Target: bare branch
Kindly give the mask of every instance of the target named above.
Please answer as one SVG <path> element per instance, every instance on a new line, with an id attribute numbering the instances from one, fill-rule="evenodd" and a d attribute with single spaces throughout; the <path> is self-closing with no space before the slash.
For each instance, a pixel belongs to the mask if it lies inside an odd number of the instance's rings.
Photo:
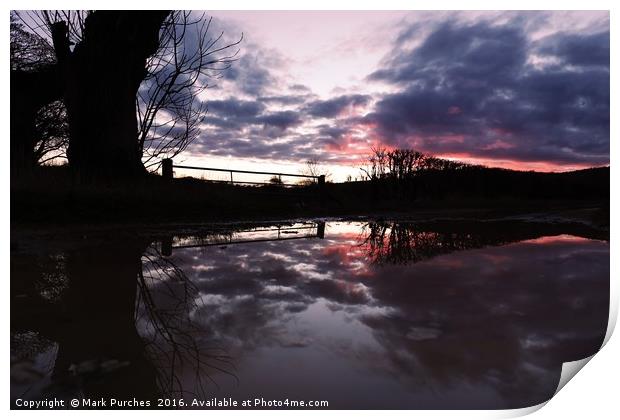
<path id="1" fill-rule="evenodd" d="M 148 74 L 142 85 L 137 98 L 138 130 L 138 146 L 143 154 L 143 163 L 149 170 L 158 170 L 160 159 L 166 157 L 171 158 L 182 152 L 200 133 L 200 125 L 207 111 L 206 103 L 199 98 L 200 94 L 209 87 L 208 79 L 217 79 L 237 58 L 238 50 L 231 54 L 227 53 L 241 43 L 243 35 L 237 40 L 229 43 L 223 42 L 223 32 L 214 38 L 209 36 L 213 18 L 206 18 L 204 14 L 196 18 L 189 11 L 176 11 L 171 14 L 162 27 L 160 34 L 160 48 L 147 62 Z"/>

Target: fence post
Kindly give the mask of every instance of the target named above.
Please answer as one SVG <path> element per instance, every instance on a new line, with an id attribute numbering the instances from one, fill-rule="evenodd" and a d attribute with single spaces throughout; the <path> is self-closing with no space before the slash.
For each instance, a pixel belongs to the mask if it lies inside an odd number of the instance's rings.
<path id="1" fill-rule="evenodd" d="M 162 159 L 162 177 L 165 179 L 173 179 L 173 160 L 169 158 L 164 158 L 166 159 Z"/>
<path id="2" fill-rule="evenodd" d="M 318 192 L 320 201 L 320 205 L 323 206 L 325 205 L 326 197 L 325 179 L 325 175 L 322 175 L 318 176 Z"/>
<path id="3" fill-rule="evenodd" d="M 321 239 L 324 239 L 325 229 L 325 222 L 318 222 L 317 225 L 317 237 Z"/>
<path id="4" fill-rule="evenodd" d="M 162 255 L 167 257 L 172 255 L 172 238 L 171 236 L 167 236 L 162 239 L 161 244 L 161 251 Z"/>

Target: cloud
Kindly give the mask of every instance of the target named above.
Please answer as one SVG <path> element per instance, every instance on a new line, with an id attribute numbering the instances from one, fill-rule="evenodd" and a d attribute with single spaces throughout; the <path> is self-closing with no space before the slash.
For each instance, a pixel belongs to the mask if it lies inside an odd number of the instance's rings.
<path id="1" fill-rule="evenodd" d="M 609 31 L 589 35 L 555 34 L 536 42 L 529 40 L 522 27 L 512 21 L 498 26 L 488 22 L 469 24 L 447 22 L 440 25 L 415 47 L 407 50 L 408 41 L 404 35 L 379 69 L 369 75 L 368 80 L 389 83 L 397 88 L 396 92 L 384 96 L 378 101 L 374 110 L 365 117 L 366 122 L 376 126 L 376 134 L 387 144 L 404 147 L 417 147 L 429 153 L 470 155 L 485 158 L 565 163 L 603 164 L 608 162 L 609 148 Z"/>
<path id="2" fill-rule="evenodd" d="M 227 83 L 227 88 L 234 87 L 235 91 L 242 95 L 255 98 L 259 96 L 281 91 L 280 86 L 281 82 L 277 72 L 287 67 L 287 59 L 274 50 L 262 47 L 256 43 L 244 41 L 240 46 L 239 54 L 231 67 L 223 73 L 223 79 Z"/>
<path id="3" fill-rule="evenodd" d="M 520 28 L 511 26 L 501 26 L 495 27 L 485 23 L 466 25 L 448 21 L 429 34 L 421 45 L 413 49 L 407 49 L 408 40 L 404 35 L 417 36 L 417 32 L 405 30 L 399 37 L 400 41 L 382 67 L 368 77 L 372 80 L 386 80 L 393 83 L 406 82 L 415 82 L 447 88 L 453 87 L 462 81 L 471 82 L 478 77 L 490 77 L 487 83 L 496 83 L 518 70 L 525 60 L 525 36 Z"/>
<path id="4" fill-rule="evenodd" d="M 200 289 L 196 319 L 205 329 L 205 335 L 240 356 L 238 360 L 256 360 L 256 352 L 279 352 L 282 348 L 307 346 L 325 352 L 324 362 L 333 361 L 337 367 L 365 372 L 369 378 L 387 375 L 409 391 L 398 403 L 403 407 L 511 408 L 535 405 L 553 396 L 563 361 L 584 358 L 598 350 L 606 332 L 609 295 L 609 244 L 568 235 L 555 236 L 547 224 L 540 231 L 520 230 L 516 236 L 488 226 L 447 228 L 439 232 L 421 225 L 401 224 L 369 226 L 329 224 L 325 238 L 259 242 L 201 249 L 176 249 L 172 259 Z M 372 233 L 382 235 L 380 251 L 394 256 L 374 264 L 377 249 L 373 250 Z M 326 335 L 321 321 L 327 317 L 347 329 Z M 412 402 L 411 395 L 419 395 L 430 387 L 436 391 L 430 399 Z M 545 238 L 521 241 L 542 234 Z M 476 398 L 464 402 L 463 394 Z"/>
<path id="5" fill-rule="evenodd" d="M 543 40 L 538 48 L 538 52 L 542 54 L 559 58 L 563 64 L 584 67 L 597 66 L 608 69 L 610 64 L 610 39 L 608 31 L 589 34 L 556 34 Z"/>
<path id="6" fill-rule="evenodd" d="M 255 101 L 238 100 L 233 98 L 229 98 L 225 100 L 214 100 L 208 101 L 208 108 L 209 112 L 220 116 L 235 118 L 244 118 L 255 117 L 264 111 L 265 105 Z"/>
<path id="7" fill-rule="evenodd" d="M 305 110 L 311 117 L 334 118 L 350 107 L 360 106 L 368 104 L 371 99 L 372 98 L 368 95 L 355 94 L 357 95 L 343 95 L 325 100 L 317 100 L 307 104 Z"/>
<path id="8" fill-rule="evenodd" d="M 226 80 L 234 81 L 239 90 L 247 95 L 256 96 L 264 93 L 268 86 L 275 84 L 275 80 L 269 70 L 269 64 L 264 57 L 260 57 L 256 54 L 251 52 L 243 55 L 231 68 L 226 71 L 225 76 Z"/>
<path id="9" fill-rule="evenodd" d="M 311 89 L 308 87 L 302 84 L 293 84 L 289 86 L 289 89 L 293 91 L 307 92 L 311 92 Z"/>
<path id="10" fill-rule="evenodd" d="M 292 127 L 299 125 L 301 121 L 299 114 L 293 111 L 282 111 L 264 115 L 257 118 L 256 121 L 263 124 L 267 126 L 271 126 L 279 128 L 283 130 Z"/>
<path id="11" fill-rule="evenodd" d="M 269 104 L 282 105 L 287 106 L 304 104 L 315 95 L 309 94 L 300 95 L 294 94 L 289 94 L 287 95 L 278 95 L 264 96 L 259 98 L 259 101 Z"/>
<path id="12" fill-rule="evenodd" d="M 256 43 L 243 45 L 239 60 L 224 74 L 224 80 L 214 99 L 208 100 L 209 112 L 204 121 L 203 134 L 193 147 L 192 153 L 259 158 L 280 157 L 301 162 L 309 158 L 342 163 L 359 159 L 374 144 L 417 149 L 424 152 L 463 159 L 471 158 L 483 163 L 506 162 L 542 164 L 552 167 L 575 167 L 600 165 L 609 163 L 609 21 L 573 14 L 571 23 L 552 13 L 523 13 L 507 12 L 491 14 L 425 14 L 421 19 L 402 20 L 383 41 L 392 43 L 374 71 L 362 76 L 363 84 L 354 88 L 334 89 L 331 96 L 319 98 L 308 85 L 302 84 L 285 71 L 289 62 L 278 53 Z"/>

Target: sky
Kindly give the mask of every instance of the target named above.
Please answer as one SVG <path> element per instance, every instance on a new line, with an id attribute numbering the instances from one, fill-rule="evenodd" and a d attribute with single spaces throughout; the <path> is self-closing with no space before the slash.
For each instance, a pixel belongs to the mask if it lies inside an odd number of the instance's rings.
<path id="1" fill-rule="evenodd" d="M 212 11 L 214 34 L 223 29 L 228 40 L 244 35 L 236 62 L 217 79 L 209 80 L 210 87 L 200 97 L 209 107 L 199 138 L 174 162 L 203 166 L 299 173 L 308 159 L 317 159 L 336 182 L 361 176 L 360 166 L 373 147 L 410 148 L 448 159 L 521 170 L 564 171 L 609 164 L 609 12 L 587 12 L 311 11 Z"/>

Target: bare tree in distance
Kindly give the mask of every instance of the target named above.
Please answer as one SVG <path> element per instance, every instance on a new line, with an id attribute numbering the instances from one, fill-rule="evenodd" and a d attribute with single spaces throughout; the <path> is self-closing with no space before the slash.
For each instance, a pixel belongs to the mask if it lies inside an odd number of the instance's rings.
<path id="1" fill-rule="evenodd" d="M 360 167 L 360 171 L 362 171 L 369 180 L 379 179 L 384 178 L 387 171 L 387 149 L 384 147 L 379 147 L 371 146 L 371 153 L 368 157 L 366 161 L 361 164 L 365 166 Z"/>
<path id="2" fill-rule="evenodd" d="M 318 159 L 310 159 L 305 162 L 305 167 L 301 170 L 301 174 L 314 177 L 318 177 L 324 175 L 326 181 L 331 181 L 332 174 L 329 171 Z M 316 181 L 306 180 L 301 181 L 302 184 L 310 184 Z"/>
<path id="3" fill-rule="evenodd" d="M 462 162 L 439 158 L 410 149 L 388 149 L 384 147 L 372 147 L 372 152 L 367 158 L 360 169 L 368 180 L 373 180 L 386 179 L 399 181 L 409 179 L 422 172 L 437 171 L 456 171 L 466 169 L 479 169 L 483 166 L 469 164 Z"/>
<path id="4" fill-rule="evenodd" d="M 272 185 L 282 186 L 283 184 L 283 182 L 280 176 L 275 175 L 271 177 L 268 182 Z"/>

